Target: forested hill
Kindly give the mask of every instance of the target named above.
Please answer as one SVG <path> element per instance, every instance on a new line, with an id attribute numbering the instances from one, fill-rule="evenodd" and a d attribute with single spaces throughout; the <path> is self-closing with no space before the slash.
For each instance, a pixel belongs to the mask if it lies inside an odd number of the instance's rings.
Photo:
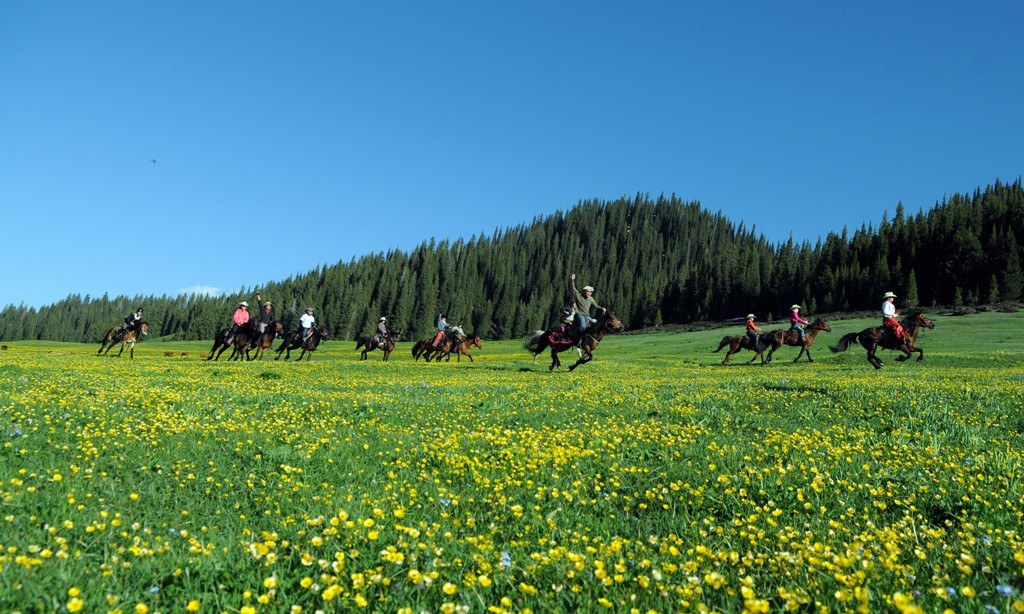
<path id="1" fill-rule="evenodd" d="M 629 327 L 741 316 L 752 311 L 764 318 L 783 315 L 792 302 L 804 304 L 804 313 L 879 307 L 881 293 L 892 288 L 900 297 L 899 304 L 969 304 L 1021 299 L 1024 288 L 1020 242 L 1024 235 L 1024 192 L 1019 179 L 1012 184 L 997 184 L 969 195 L 955 195 L 909 218 L 900 205 L 894 217 L 852 232 L 832 233 L 816 243 L 788 241 L 779 245 L 695 203 L 668 197 L 583 202 L 571 209 L 484 237 L 425 243 L 413 250 L 373 254 L 260 287 L 262 296 L 275 302 L 278 317 L 293 329 L 304 306 L 312 306 L 335 340 L 370 333 L 381 315 L 405 331 L 405 340 L 428 336 L 440 310 L 486 338 L 510 338 L 549 324 L 558 308 L 569 300 L 569 273 L 578 273 L 578 286 L 595 285 L 598 303 L 613 308 Z M 83 297 L 75 295 L 41 309 L 7 306 L 0 317 L 0 340 L 39 339 L 93 342 L 139 304 L 144 306 L 152 335 L 189 339 L 212 338 L 217 328 L 226 325 L 238 300 L 253 302 L 250 288 L 225 297 Z M 818 213 L 826 226 L 828 214 Z"/>

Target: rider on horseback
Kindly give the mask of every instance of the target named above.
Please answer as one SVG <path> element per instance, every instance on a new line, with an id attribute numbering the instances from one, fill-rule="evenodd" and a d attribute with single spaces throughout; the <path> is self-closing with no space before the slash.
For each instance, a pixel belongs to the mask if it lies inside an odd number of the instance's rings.
<path id="1" fill-rule="evenodd" d="M 442 313 L 439 316 L 436 326 L 436 334 L 431 343 L 431 348 L 436 350 L 450 327 L 447 321 L 447 315 Z"/>
<path id="2" fill-rule="evenodd" d="M 570 278 L 571 291 L 574 298 L 573 307 L 575 311 L 576 327 L 575 335 L 578 339 L 582 337 L 587 328 L 594 319 L 591 315 L 592 308 L 603 309 L 596 301 L 593 297 L 594 289 L 592 286 L 584 286 L 582 293 L 576 288 L 575 283 L 576 276 L 574 272 Z"/>
<path id="3" fill-rule="evenodd" d="M 143 309 L 140 305 L 137 310 L 124 318 L 124 324 L 121 328 L 121 334 L 126 334 L 132 330 L 136 329 L 141 324 L 142 320 Z"/>
<path id="4" fill-rule="evenodd" d="M 884 294 L 884 301 L 882 306 L 883 324 L 884 328 L 892 333 L 900 344 L 904 343 L 906 338 L 906 334 L 902 326 L 897 320 L 895 316 L 899 313 L 896 309 L 894 303 L 896 296 L 893 292 L 889 291 Z"/>
<path id="5" fill-rule="evenodd" d="M 791 305 L 791 326 L 790 331 L 796 331 L 799 336 L 800 344 L 803 344 L 805 339 L 805 332 L 803 326 L 804 325 L 808 324 L 808 321 L 802 318 L 799 314 L 801 307 L 797 304 Z"/>
<path id="6" fill-rule="evenodd" d="M 239 303 L 239 304 L 233 315 L 233 324 L 225 339 L 225 345 L 231 345 L 235 335 L 239 329 L 250 321 L 251 317 L 248 311 L 248 304 L 245 300 Z"/>
<path id="7" fill-rule="evenodd" d="M 305 341 L 309 336 L 311 334 L 315 324 L 315 318 L 312 311 L 314 311 L 312 307 L 308 307 L 300 318 L 300 322 L 302 329 L 302 340 Z"/>
<path id="8" fill-rule="evenodd" d="M 260 334 L 263 334 L 268 326 L 274 321 L 274 317 L 272 305 L 271 301 L 265 301 L 260 310 L 260 314 L 258 326 Z M 258 294 L 256 299 L 259 299 Z"/>
<path id="9" fill-rule="evenodd" d="M 751 313 L 746 316 L 746 337 L 750 348 L 756 350 L 758 347 L 761 329 L 754 323 L 755 315 Z"/>
<path id="10" fill-rule="evenodd" d="M 377 326 L 378 331 L 375 337 L 375 344 L 380 348 L 388 334 L 388 330 L 386 324 L 386 317 L 382 316 L 379 320 Z"/>

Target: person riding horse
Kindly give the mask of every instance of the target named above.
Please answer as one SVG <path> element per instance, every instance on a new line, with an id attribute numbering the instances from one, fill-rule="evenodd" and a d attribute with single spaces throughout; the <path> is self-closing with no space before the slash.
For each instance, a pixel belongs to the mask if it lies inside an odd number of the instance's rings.
<path id="1" fill-rule="evenodd" d="M 576 329 L 573 334 L 577 340 L 581 339 L 583 334 L 594 319 L 591 314 L 595 307 L 599 310 L 605 309 L 599 305 L 593 297 L 594 288 L 588 285 L 583 288 L 581 293 L 575 286 L 576 273 L 570 275 L 570 281 L 571 293 L 574 299 L 573 306 L 576 324 Z"/>
<path id="2" fill-rule="evenodd" d="M 791 305 L 791 314 L 790 318 L 791 324 L 790 331 L 795 331 L 798 333 L 800 342 L 802 344 L 805 338 L 805 329 L 802 327 L 810 322 L 802 318 L 799 314 L 801 307 L 797 304 Z"/>
<path id="3" fill-rule="evenodd" d="M 445 313 L 440 313 L 438 319 L 436 326 L 436 333 L 431 343 L 431 349 L 437 349 L 442 342 L 451 325 L 447 321 L 447 317 Z"/>
<path id="4" fill-rule="evenodd" d="M 302 340 L 305 341 L 312 332 L 315 325 L 315 318 L 313 314 L 313 307 L 307 307 L 304 314 L 300 318 L 300 323 L 302 330 Z"/>
<path id="5" fill-rule="evenodd" d="M 889 291 L 883 295 L 884 301 L 882 305 L 883 327 L 886 332 L 894 336 L 900 346 L 905 342 L 906 334 L 902 326 L 895 317 L 900 313 L 896 309 L 894 303 L 896 296 L 893 292 Z"/>
<path id="6" fill-rule="evenodd" d="M 239 303 L 238 307 L 235 311 L 232 318 L 233 324 L 225 340 L 225 345 L 229 345 L 233 342 L 235 334 L 237 333 L 239 329 L 250 321 L 251 317 L 248 311 L 248 304 L 245 300 Z"/>
<path id="7" fill-rule="evenodd" d="M 259 316 L 258 329 L 261 334 L 263 334 L 271 323 L 275 321 L 272 303 L 269 301 L 265 301 L 261 307 Z"/>
<path id="8" fill-rule="evenodd" d="M 379 320 L 377 326 L 377 333 L 375 337 L 375 345 L 381 347 L 384 341 L 387 337 L 389 332 L 387 328 L 386 321 L 386 317 L 382 316 Z"/>
<path id="9" fill-rule="evenodd" d="M 124 324 L 121 328 L 120 335 L 124 335 L 133 330 L 137 330 L 142 320 L 143 309 L 140 305 L 135 311 L 124 318 Z"/>
<path id="10" fill-rule="evenodd" d="M 759 343 L 760 333 L 761 329 L 755 324 L 755 315 L 751 313 L 746 316 L 746 338 L 749 348 L 752 349 L 757 350 Z"/>

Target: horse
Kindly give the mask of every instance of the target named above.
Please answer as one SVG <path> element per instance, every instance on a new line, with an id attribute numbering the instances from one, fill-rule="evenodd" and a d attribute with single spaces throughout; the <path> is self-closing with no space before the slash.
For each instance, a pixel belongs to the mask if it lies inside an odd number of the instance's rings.
<path id="1" fill-rule="evenodd" d="M 722 364 L 728 366 L 730 356 L 738 352 L 743 349 L 748 349 L 755 352 L 754 356 L 747 364 L 753 363 L 757 358 L 761 357 L 761 364 L 765 364 L 764 350 L 768 348 L 768 343 L 766 339 L 767 335 L 762 335 L 758 337 L 758 342 L 756 347 L 751 347 L 748 335 L 737 335 L 733 336 L 724 336 L 718 348 L 712 353 L 716 353 L 728 345 L 729 348 Z"/>
<path id="2" fill-rule="evenodd" d="M 285 339 L 277 351 L 277 355 L 274 360 L 279 360 L 282 352 L 286 352 L 285 360 L 289 360 L 291 351 L 301 347 L 302 351 L 297 361 L 301 361 L 304 356 L 309 355 L 307 361 L 311 359 L 313 353 L 321 342 L 329 339 L 328 334 L 324 329 L 314 326 L 308 337 L 303 339 L 301 330 L 285 335 Z"/>
<path id="3" fill-rule="evenodd" d="M 126 344 L 130 346 L 130 358 L 134 358 L 134 349 L 136 342 L 148 334 L 148 323 L 145 321 L 140 321 L 135 327 L 131 327 L 125 332 L 121 326 L 115 326 L 108 331 L 101 342 L 101 346 L 96 355 L 102 355 L 108 353 L 113 346 L 120 342 L 121 346 L 118 356 L 122 354 Z"/>
<path id="4" fill-rule="evenodd" d="M 254 344 L 255 352 L 250 360 L 262 359 L 267 349 L 271 347 L 275 339 L 284 334 L 284 327 L 281 322 L 274 320 L 268 324 L 266 330 L 260 333 Z"/>
<path id="5" fill-rule="evenodd" d="M 457 362 L 461 362 L 461 356 L 464 355 L 473 363 L 473 359 L 469 352 L 469 348 L 475 345 L 478 349 L 482 349 L 482 342 L 479 335 L 472 335 L 463 339 L 458 339 L 449 344 L 449 349 L 443 354 L 446 361 L 450 360 L 450 356 L 453 352 L 457 358 Z M 437 360 L 440 361 L 441 355 L 439 354 Z"/>
<path id="6" fill-rule="evenodd" d="M 926 317 L 922 311 L 914 310 L 901 323 L 905 331 L 905 340 L 901 343 L 897 340 L 894 333 L 884 327 L 872 327 L 859 332 L 851 333 L 843 336 L 836 346 L 829 348 L 835 353 L 845 351 L 853 341 L 858 341 L 867 351 L 867 360 L 876 369 L 882 368 L 883 364 L 876 354 L 877 347 L 894 350 L 898 350 L 904 353 L 895 359 L 900 363 L 911 358 L 913 351 L 919 354 L 917 361 L 921 363 L 924 359 L 924 350 L 916 346 L 916 342 L 921 329 L 926 328 L 933 329 L 935 325 L 934 321 Z"/>
<path id="7" fill-rule="evenodd" d="M 809 350 L 819 331 L 831 332 L 831 327 L 822 318 L 815 318 L 806 328 L 803 342 L 801 344 L 799 334 L 795 331 L 788 331 L 778 330 L 767 333 L 764 338 L 771 345 L 766 362 L 772 362 L 774 352 L 784 345 L 800 347 L 800 351 L 793 362 L 797 362 L 806 351 L 807 362 L 814 362 Z"/>
<path id="8" fill-rule="evenodd" d="M 450 352 L 452 343 L 458 340 L 458 335 L 454 334 L 446 333 L 435 349 L 433 344 L 434 336 L 415 343 L 412 349 L 412 355 L 417 362 L 422 356 L 426 362 L 430 362 L 433 358 L 439 361 L 442 355 Z"/>
<path id="9" fill-rule="evenodd" d="M 367 353 L 379 348 L 384 351 L 383 361 L 387 362 L 396 345 L 396 341 L 401 334 L 401 329 L 394 329 L 388 331 L 381 343 L 376 342 L 377 334 L 357 339 L 357 343 L 354 349 L 358 350 L 362 347 L 363 349 L 359 360 L 367 360 Z"/>
<path id="10" fill-rule="evenodd" d="M 539 354 L 546 349 L 551 348 L 552 363 L 549 368 L 552 372 L 555 367 L 560 367 L 561 363 L 558 357 L 559 353 L 575 346 L 579 347 L 581 354 L 578 360 L 568 368 L 570 372 L 593 359 L 593 352 L 606 334 L 620 332 L 625 327 L 612 310 L 602 309 L 597 317 L 584 331 L 578 343 L 562 340 L 556 337 L 561 332 L 561 327 L 552 327 L 545 331 L 537 330 L 530 334 L 524 342 L 524 347 L 534 354 L 534 364 Z"/>
<path id="11" fill-rule="evenodd" d="M 233 346 L 233 350 L 228 360 L 240 359 L 243 355 L 249 360 L 250 343 L 258 338 L 259 333 L 251 320 L 245 324 L 240 326 L 232 338 L 228 340 L 230 329 L 226 328 L 222 329 L 215 335 L 214 344 L 206 360 L 219 360 L 220 355 L 229 347 Z"/>

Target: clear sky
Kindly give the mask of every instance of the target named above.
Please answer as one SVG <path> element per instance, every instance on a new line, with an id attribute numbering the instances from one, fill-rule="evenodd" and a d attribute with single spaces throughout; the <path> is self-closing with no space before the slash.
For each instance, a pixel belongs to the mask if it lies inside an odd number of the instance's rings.
<path id="1" fill-rule="evenodd" d="M 877 221 L 900 201 L 913 213 L 950 194 L 1016 178 L 1024 172 L 1024 2 L 451 2 L 40 2 L 13 0 L 0 5 L 0 304 L 44 305 L 76 294 L 176 294 L 188 288 L 239 289 L 387 248 L 410 249 L 429 237 L 466 237 L 569 208 L 582 199 L 672 193 L 759 229 L 771 240 L 816 239 L 827 232 Z"/>

